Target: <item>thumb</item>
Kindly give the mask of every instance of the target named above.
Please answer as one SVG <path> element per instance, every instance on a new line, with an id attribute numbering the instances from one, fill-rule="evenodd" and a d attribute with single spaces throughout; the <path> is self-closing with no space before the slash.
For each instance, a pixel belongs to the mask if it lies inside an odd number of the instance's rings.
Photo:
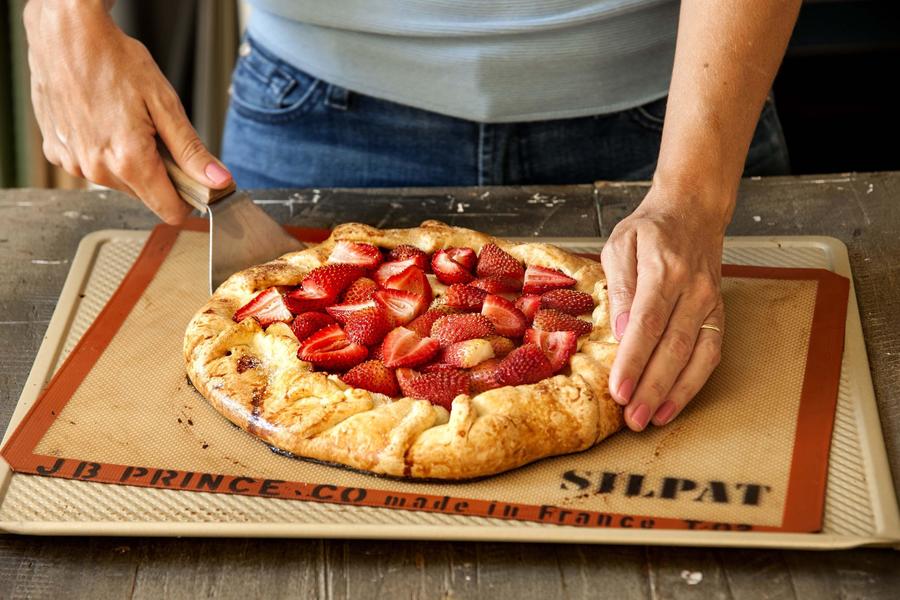
<path id="1" fill-rule="evenodd" d="M 216 189 L 225 188 L 232 180 L 232 176 L 222 163 L 210 153 L 201 140 L 186 115 L 183 107 L 172 90 L 169 100 L 149 103 L 150 115 L 160 137 L 178 166 L 195 181 Z"/>
<path id="2" fill-rule="evenodd" d="M 621 341 L 627 325 L 635 292 L 637 275 L 636 254 L 636 249 L 632 243 L 621 245 L 607 242 L 601 255 L 601 261 L 607 280 L 607 288 L 610 310 L 610 325 L 616 339 Z"/>

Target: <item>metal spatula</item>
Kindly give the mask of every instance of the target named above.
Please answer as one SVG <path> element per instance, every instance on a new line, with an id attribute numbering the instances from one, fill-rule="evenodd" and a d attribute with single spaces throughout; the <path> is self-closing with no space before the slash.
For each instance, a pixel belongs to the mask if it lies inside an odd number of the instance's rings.
<path id="1" fill-rule="evenodd" d="M 286 253 L 301 249 L 305 246 L 286 232 L 282 227 L 255 204 L 247 193 L 236 189 L 234 184 L 223 190 L 209 188 L 194 180 L 181 170 L 166 152 L 163 156 L 166 169 L 178 193 L 188 204 L 209 215 L 209 282 L 210 294 L 233 273 L 273 259 Z"/>

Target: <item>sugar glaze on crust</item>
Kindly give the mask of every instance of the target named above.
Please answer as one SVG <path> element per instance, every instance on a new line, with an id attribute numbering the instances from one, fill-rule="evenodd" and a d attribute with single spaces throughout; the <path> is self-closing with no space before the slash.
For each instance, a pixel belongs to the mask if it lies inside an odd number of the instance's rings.
<path id="1" fill-rule="evenodd" d="M 235 274 L 223 283 L 187 326 L 184 342 L 185 369 L 197 390 L 223 415 L 238 426 L 274 446 L 292 454 L 395 477 L 454 480 L 481 477 L 506 471 L 542 458 L 585 450 L 623 427 L 622 410 L 609 395 L 606 383 L 617 345 L 609 329 L 605 278 L 600 264 L 542 243 L 515 243 L 434 221 L 426 221 L 418 228 L 381 230 L 357 223 L 340 225 L 325 242 Z M 579 349 L 561 373 L 534 384 L 493 389 L 473 396 L 458 395 L 449 411 L 424 400 L 394 399 L 344 384 L 337 375 L 313 371 L 310 364 L 297 359 L 299 343 L 287 324 L 275 322 L 264 331 L 252 317 L 236 324 L 231 316 L 261 290 L 274 285 L 296 285 L 310 270 L 323 265 L 338 240 L 364 242 L 388 249 L 408 243 L 430 253 L 446 247 L 470 247 L 479 253 L 484 245 L 493 242 L 525 264 L 555 268 L 578 280 L 575 289 L 591 294 L 597 305 L 591 316 L 594 330 L 579 339 Z M 431 277 L 437 298 L 443 287 Z"/>

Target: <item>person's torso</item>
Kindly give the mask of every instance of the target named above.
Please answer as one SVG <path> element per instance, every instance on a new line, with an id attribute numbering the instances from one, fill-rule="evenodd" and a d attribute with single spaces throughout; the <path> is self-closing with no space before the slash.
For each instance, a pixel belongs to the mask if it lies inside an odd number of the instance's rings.
<path id="1" fill-rule="evenodd" d="M 253 7 L 249 29 L 255 39 L 293 65 L 327 81 L 361 93 L 475 121 L 500 122 L 559 118 L 607 113 L 636 106 L 665 95 L 670 80 L 674 51 L 678 0 L 332 0 L 325 2 L 282 0 L 251 0 Z"/>

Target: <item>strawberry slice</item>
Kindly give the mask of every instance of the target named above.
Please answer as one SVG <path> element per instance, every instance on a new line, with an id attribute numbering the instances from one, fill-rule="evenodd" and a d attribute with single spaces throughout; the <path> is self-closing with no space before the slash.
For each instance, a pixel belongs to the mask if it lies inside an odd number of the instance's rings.
<path id="1" fill-rule="evenodd" d="M 415 258 L 409 258 L 404 260 L 387 262 L 381 265 L 373 274 L 373 278 L 379 287 L 384 287 L 386 282 L 389 278 L 402 272 L 412 266 L 418 266 Z"/>
<path id="2" fill-rule="evenodd" d="M 304 361 L 309 362 L 320 368 L 331 371 L 341 371 L 349 369 L 365 360 L 368 354 L 368 349 L 363 345 L 351 342 L 339 325 L 333 324 L 321 329 L 304 340 L 298 350 L 298 358 Z"/>
<path id="3" fill-rule="evenodd" d="M 282 295 L 276 287 L 270 287 L 256 295 L 251 301 L 237 310 L 233 316 L 234 322 L 240 322 L 246 318 L 253 316 L 263 328 L 274 322 L 290 322 L 293 317 Z"/>
<path id="4" fill-rule="evenodd" d="M 501 360 L 497 358 L 493 358 L 480 363 L 470 370 L 470 389 L 472 394 L 477 394 L 492 389 L 498 388 L 502 385 L 497 378 L 497 371 L 500 364 Z"/>
<path id="5" fill-rule="evenodd" d="M 362 277 L 354 281 L 343 294 L 341 298 L 343 304 L 352 304 L 364 302 L 372 299 L 374 292 L 378 290 L 378 285 L 371 279 L 366 277 Z"/>
<path id="6" fill-rule="evenodd" d="M 333 297 L 326 293 L 324 290 L 317 288 L 306 289 L 302 288 L 297 288 L 286 295 L 284 299 L 286 305 L 290 311 L 296 314 L 323 309 L 333 301 Z"/>
<path id="7" fill-rule="evenodd" d="M 394 371 L 388 368 L 379 360 L 369 360 L 354 367 L 342 376 L 341 380 L 350 386 L 393 397 L 400 396 L 400 389 Z"/>
<path id="8" fill-rule="evenodd" d="M 444 295 L 444 304 L 449 307 L 462 310 L 471 311 L 480 311 L 482 307 L 484 299 L 487 295 L 487 292 L 472 285 L 462 284 L 452 284 L 447 290 Z"/>
<path id="9" fill-rule="evenodd" d="M 428 308 L 430 300 L 422 296 L 401 290 L 393 289 L 385 289 L 375 292 L 374 301 L 385 310 L 394 325 L 405 325 L 422 313 Z"/>
<path id="10" fill-rule="evenodd" d="M 514 338 L 521 337 L 528 325 L 528 319 L 512 302 L 498 295 L 490 294 L 485 298 L 481 313 L 491 321 L 498 335 Z"/>
<path id="11" fill-rule="evenodd" d="M 571 331 L 580 336 L 591 332 L 593 327 L 592 323 L 588 322 L 554 309 L 541 309 L 536 313 L 533 323 L 534 328 L 546 331 Z"/>
<path id="12" fill-rule="evenodd" d="M 491 345 L 495 357 L 500 358 L 504 357 L 510 353 L 517 345 L 514 341 L 506 337 L 493 335 L 485 338 Z"/>
<path id="13" fill-rule="evenodd" d="M 535 315 L 541 307 L 541 297 L 535 294 L 524 294 L 517 299 L 515 303 L 515 307 L 522 311 L 525 315 L 529 322 L 533 321 Z"/>
<path id="14" fill-rule="evenodd" d="M 521 289 L 522 285 L 522 279 L 517 280 L 492 276 L 477 278 L 469 284 L 490 293 L 497 294 L 510 293 L 514 293 Z"/>
<path id="15" fill-rule="evenodd" d="M 541 308 L 548 309 L 554 309 L 572 315 L 578 315 L 591 312 L 594 308 L 595 304 L 591 295 L 584 292 L 568 289 L 558 289 L 544 293 L 541 297 Z"/>
<path id="16" fill-rule="evenodd" d="M 576 283 L 576 280 L 557 270 L 532 265 L 527 267 L 524 278 L 523 292 L 527 294 L 541 294 L 550 290 L 570 287 Z"/>
<path id="17" fill-rule="evenodd" d="M 431 261 L 432 270 L 440 282 L 449 285 L 456 283 L 467 283 L 475 279 L 470 271 L 476 260 L 476 256 L 473 250 L 469 248 L 448 248 L 435 253 Z"/>
<path id="18" fill-rule="evenodd" d="M 404 327 L 398 327 L 387 334 L 382 345 L 383 361 L 386 367 L 411 367 L 421 365 L 431 360 L 436 354 L 440 347 L 437 341 L 431 338 L 423 337 Z"/>
<path id="19" fill-rule="evenodd" d="M 318 312 L 307 312 L 296 315 L 291 325 L 291 329 L 299 341 L 302 342 L 311 335 L 320 329 L 335 323 L 335 319 L 326 313 Z"/>
<path id="20" fill-rule="evenodd" d="M 523 343 L 533 343 L 539 346 L 548 358 L 554 373 L 563 368 L 577 349 L 577 335 L 571 331 L 556 331 L 550 332 L 532 329 L 528 329 L 523 338 Z"/>
<path id="21" fill-rule="evenodd" d="M 406 326 L 423 337 L 429 337 L 434 322 L 441 317 L 451 313 L 452 312 L 442 307 L 430 309 L 423 314 L 417 317 Z"/>
<path id="22" fill-rule="evenodd" d="M 426 373 L 439 371 L 444 370 L 457 370 L 458 368 L 456 366 L 442 362 L 432 362 L 420 367 L 419 366 L 419 370 Z"/>
<path id="23" fill-rule="evenodd" d="M 327 307 L 326 309 L 327 313 L 340 323 L 345 324 L 350 315 L 359 311 L 371 308 L 378 306 L 373 298 L 366 301 L 353 304 L 345 303 Z"/>
<path id="24" fill-rule="evenodd" d="M 391 321 L 384 310 L 379 306 L 352 312 L 346 317 L 345 332 L 350 341 L 367 346 L 373 346 L 380 343 L 392 328 Z"/>
<path id="25" fill-rule="evenodd" d="M 384 284 L 384 289 L 396 289 L 408 292 L 424 297 L 429 304 L 433 298 L 432 289 L 423 270 L 415 266 L 411 266 L 399 273 L 388 278 Z"/>
<path id="26" fill-rule="evenodd" d="M 439 318 L 432 324 L 431 337 L 436 339 L 443 346 L 448 346 L 453 343 L 476 338 L 482 338 L 495 334 L 494 326 L 488 318 L 480 314 L 466 313 L 468 314 L 455 314 L 445 315 Z"/>
<path id="27" fill-rule="evenodd" d="M 485 278 L 490 277 L 509 283 L 516 287 L 509 291 L 514 291 L 520 288 L 524 277 L 525 271 L 522 265 L 518 260 L 495 244 L 491 242 L 482 248 L 478 260 L 476 271 L 479 277 Z"/>
<path id="28" fill-rule="evenodd" d="M 440 362 L 456 367 L 468 369 L 486 360 L 495 357 L 491 343 L 484 339 L 471 339 L 452 344 L 443 349 L 440 356 Z"/>
<path id="29" fill-rule="evenodd" d="M 426 373 L 417 373 L 411 370 L 403 369 L 398 369 L 397 378 L 403 394 L 414 399 L 422 399 L 451 410 L 452 402 L 455 397 L 462 394 L 467 394 L 469 390 L 470 376 L 468 372 L 460 370 L 442 370 Z"/>
<path id="30" fill-rule="evenodd" d="M 552 375 L 553 369 L 551 364 L 542 350 L 535 343 L 527 343 L 517 348 L 501 361 L 497 368 L 496 378 L 501 385 L 519 385 L 535 383 Z"/>
<path id="31" fill-rule="evenodd" d="M 424 270 L 427 270 L 430 260 L 428 254 L 422 250 L 412 245 L 403 244 L 396 247 L 388 253 L 388 260 L 393 261 L 401 261 L 411 259 L 415 259 L 415 265 Z"/>
<path id="32" fill-rule="evenodd" d="M 333 300 L 356 280 L 364 275 L 364 271 L 360 266 L 345 264 L 332 264 L 313 269 L 301 282 L 303 290 L 320 292 Z"/>
<path id="33" fill-rule="evenodd" d="M 359 266 L 365 269 L 370 270 L 375 268 L 382 263 L 382 256 L 380 250 L 373 245 L 369 244 L 342 240 L 337 242 L 331 252 L 327 260 L 331 263 L 349 264 Z"/>

